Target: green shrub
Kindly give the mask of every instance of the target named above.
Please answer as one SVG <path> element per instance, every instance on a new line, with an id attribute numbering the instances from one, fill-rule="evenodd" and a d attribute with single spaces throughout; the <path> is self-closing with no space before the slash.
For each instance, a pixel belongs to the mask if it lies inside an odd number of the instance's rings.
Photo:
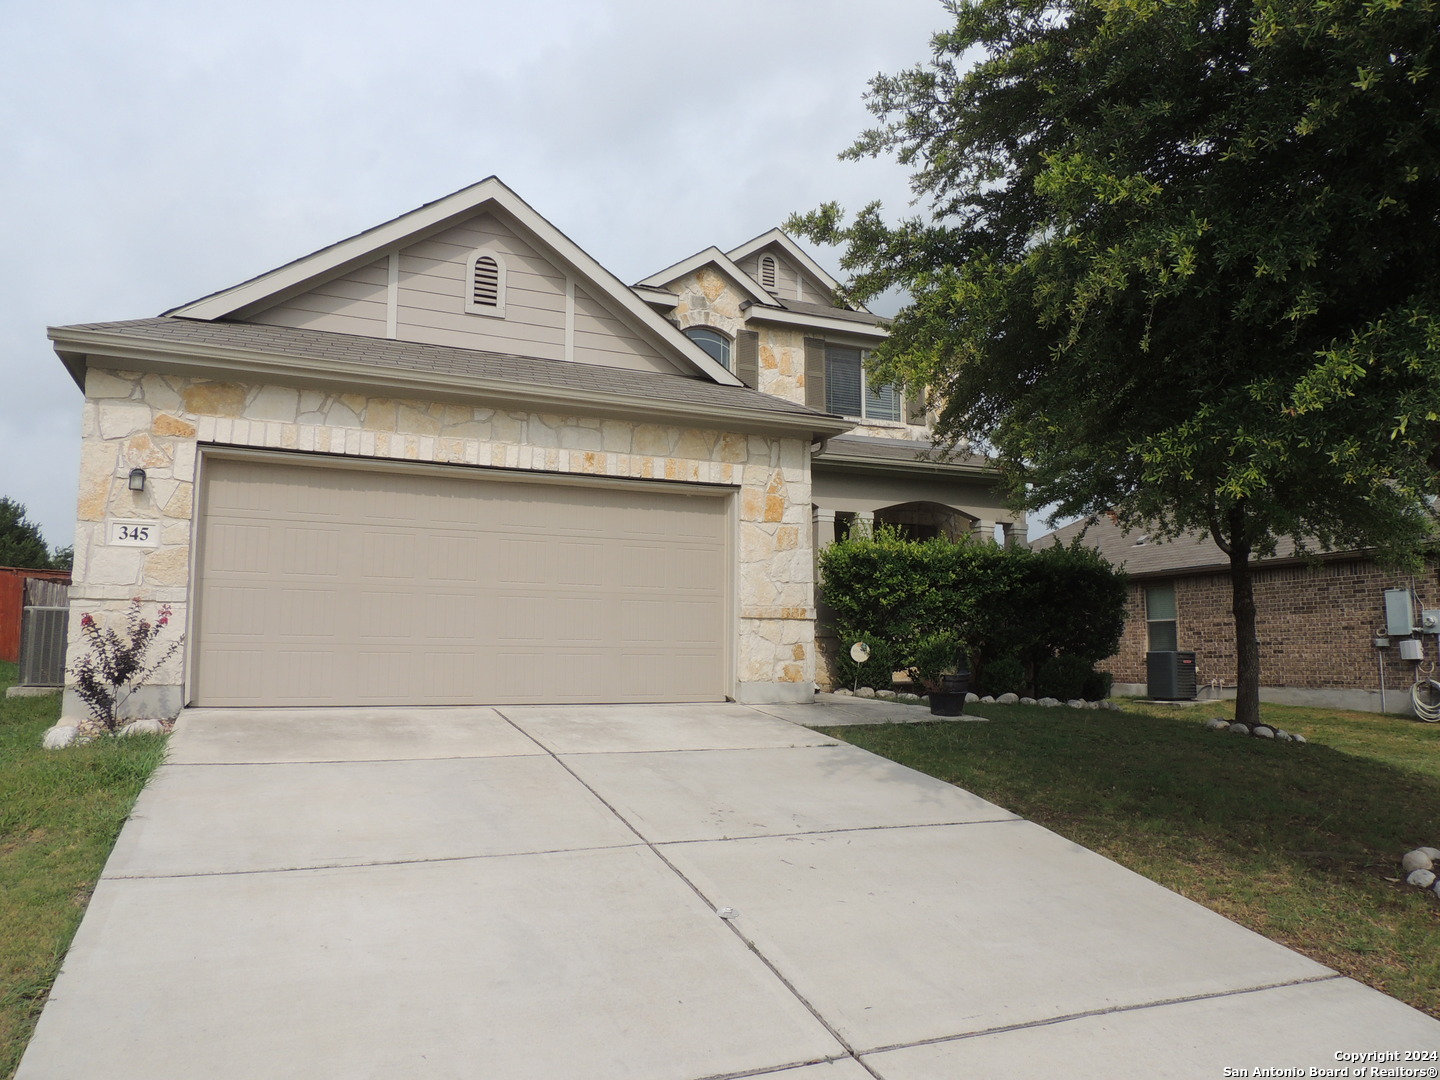
<path id="1" fill-rule="evenodd" d="M 868 686 L 876 690 L 892 688 L 894 672 L 904 665 L 897 663 L 896 650 L 880 636 L 867 633 L 841 634 L 839 654 L 836 658 L 835 669 L 839 685 L 849 688 Z M 850 651 L 856 642 L 864 642 L 871 650 L 869 659 L 858 665 L 852 658 Z"/>
<path id="2" fill-rule="evenodd" d="M 926 692 L 931 692 L 940 688 L 940 676 L 968 671 L 968 660 L 965 654 L 963 641 L 958 635 L 950 632 L 939 632 L 922 637 L 914 650 L 914 661 L 907 671 L 911 680 Z"/>
<path id="3" fill-rule="evenodd" d="M 1003 547 L 987 540 L 908 540 L 882 524 L 869 536 L 858 536 L 829 545 L 819 553 L 821 599 L 831 612 L 831 627 L 841 639 L 876 638 L 892 646 L 896 670 L 915 667 L 921 641 L 937 633 L 952 633 L 965 641 L 970 664 L 980 678 L 998 663 L 1006 685 L 1025 687 L 1025 674 L 1017 680 L 1001 658 L 1013 658 L 1029 673 L 1058 653 L 1080 657 L 1090 665 L 1116 652 L 1124 624 L 1125 576 L 1092 550 L 1078 545 L 1052 545 L 1036 550 Z M 837 670 L 843 679 L 850 670 L 843 655 Z"/>
<path id="4" fill-rule="evenodd" d="M 1092 670 L 1085 680 L 1081 696 L 1086 700 L 1093 701 L 1103 700 L 1109 697 L 1113 686 L 1113 674 L 1107 671 L 1100 671 Z"/>
<path id="5" fill-rule="evenodd" d="M 1049 658 L 1040 665 L 1036 673 L 1036 692 L 1038 697 L 1052 697 L 1064 701 L 1084 697 L 1087 682 L 1094 674 L 1091 661 L 1083 657 L 1070 654 L 1061 654 Z"/>
<path id="6" fill-rule="evenodd" d="M 980 689 L 976 692 L 994 696 L 1009 693 L 1020 695 L 1028 694 L 1029 682 L 1024 665 L 1018 657 L 1012 654 L 997 658 L 988 662 L 982 672 L 978 684 Z"/>

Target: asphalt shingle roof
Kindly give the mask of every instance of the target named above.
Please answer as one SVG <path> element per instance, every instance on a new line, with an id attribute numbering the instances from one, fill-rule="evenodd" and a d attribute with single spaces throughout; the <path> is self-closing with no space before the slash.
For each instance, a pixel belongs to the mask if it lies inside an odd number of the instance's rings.
<path id="1" fill-rule="evenodd" d="M 1208 534 L 1190 533 L 1171 540 L 1152 539 L 1144 529 L 1137 529 L 1126 533 L 1107 516 L 1102 515 L 1092 523 L 1082 519 L 1034 541 L 1035 546 L 1046 546 L 1053 542 L 1069 545 L 1083 531 L 1085 545 L 1096 548 L 1107 561 L 1136 575 L 1203 569 L 1229 568 L 1229 559 Z M 1294 558 L 1296 553 L 1293 541 L 1282 537 L 1274 554 L 1266 559 Z"/>
<path id="2" fill-rule="evenodd" d="M 352 364 L 494 380 L 585 392 L 618 394 L 683 405 L 741 409 L 798 417 L 828 415 L 745 387 L 724 386 L 704 379 L 589 364 L 531 358 L 487 351 L 253 323 L 208 321 L 167 316 L 134 320 L 72 325 L 57 330 L 88 331 L 152 342 L 191 346 L 201 351 L 212 348 L 232 348 L 322 362 L 330 360 Z"/>

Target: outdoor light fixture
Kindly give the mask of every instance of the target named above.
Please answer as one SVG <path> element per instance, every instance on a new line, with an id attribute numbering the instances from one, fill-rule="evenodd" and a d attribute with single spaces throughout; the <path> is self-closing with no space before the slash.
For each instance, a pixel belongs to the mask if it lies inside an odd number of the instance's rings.
<path id="1" fill-rule="evenodd" d="M 146 474 L 143 468 L 134 468 L 129 472 L 128 484 L 129 490 L 137 492 L 144 490 L 146 479 Z"/>

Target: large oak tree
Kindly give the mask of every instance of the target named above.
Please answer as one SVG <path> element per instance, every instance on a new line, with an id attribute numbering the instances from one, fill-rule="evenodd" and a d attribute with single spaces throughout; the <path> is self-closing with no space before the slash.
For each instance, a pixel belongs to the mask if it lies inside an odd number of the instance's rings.
<path id="1" fill-rule="evenodd" d="M 847 152 L 851 157 L 892 154 L 911 167 L 921 215 L 891 224 L 873 204 L 850 220 L 833 204 L 791 222 L 814 240 L 839 244 L 855 298 L 900 286 L 911 298 L 875 359 L 875 376 L 930 388 L 942 438 L 982 443 L 994 451 L 1018 502 L 1075 516 L 1116 510 L 1124 522 L 1168 534 L 1205 529 L 1230 557 L 1237 652 L 1238 718 L 1258 718 L 1259 659 L 1250 566 L 1286 535 L 1317 548 L 1374 548 L 1398 557 L 1416 550 L 1427 530 L 1425 503 L 1440 465 L 1440 36 L 1435 0 L 964 0 L 947 4 L 954 26 L 934 37 L 931 62 L 872 80 L 867 102 L 881 121 Z"/>

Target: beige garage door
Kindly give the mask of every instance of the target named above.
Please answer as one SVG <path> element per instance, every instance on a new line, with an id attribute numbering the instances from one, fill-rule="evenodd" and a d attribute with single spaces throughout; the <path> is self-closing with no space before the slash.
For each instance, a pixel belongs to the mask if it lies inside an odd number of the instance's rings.
<path id="1" fill-rule="evenodd" d="M 688 701 L 722 700 L 729 690 L 728 511 L 724 497 L 653 489 L 489 479 L 446 471 L 396 473 L 367 468 L 318 467 L 263 460 L 209 459 L 205 473 L 193 684 L 195 701 L 207 705 L 348 705 Z"/>

